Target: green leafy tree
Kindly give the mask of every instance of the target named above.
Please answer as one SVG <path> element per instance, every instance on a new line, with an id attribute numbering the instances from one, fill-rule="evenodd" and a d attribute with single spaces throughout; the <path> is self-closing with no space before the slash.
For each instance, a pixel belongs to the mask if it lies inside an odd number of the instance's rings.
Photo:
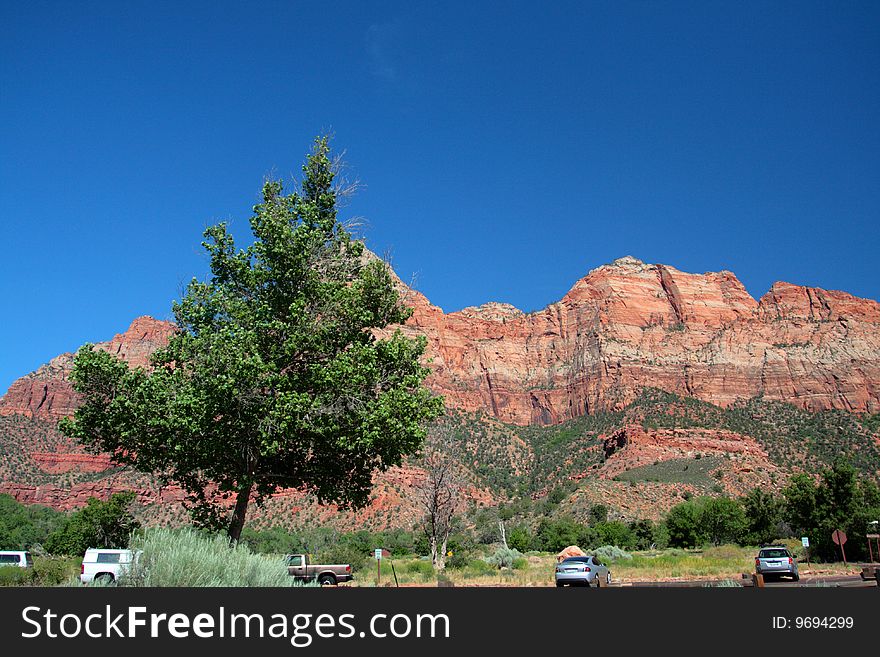
<path id="1" fill-rule="evenodd" d="M 539 522 L 536 532 L 534 542 L 535 549 L 557 552 L 571 545 L 588 544 L 590 533 L 589 528 L 577 522 L 569 516 L 563 516 L 555 520 L 551 520 L 545 517 Z"/>
<path id="2" fill-rule="evenodd" d="M 742 505 L 739 501 L 724 497 L 700 499 L 699 506 L 698 521 L 701 533 L 715 546 L 725 543 L 739 543 L 743 538 L 747 523 L 745 513 Z"/>
<path id="3" fill-rule="evenodd" d="M 602 504 L 596 504 L 591 506 L 589 513 L 589 519 L 591 523 L 599 523 L 606 522 L 608 518 L 608 513 L 609 511 L 607 506 Z"/>
<path id="4" fill-rule="evenodd" d="M 590 527 L 590 540 L 588 544 L 590 547 L 605 546 L 610 545 L 625 549 L 635 549 L 637 541 L 636 537 L 627 524 L 620 521 L 609 521 L 605 522 L 598 522 Z"/>
<path id="5" fill-rule="evenodd" d="M 28 550 L 37 544 L 42 545 L 50 534 L 63 524 L 66 519 L 65 514 L 47 507 L 39 505 L 24 505 L 15 500 L 12 496 L 5 494 L 0 494 L 0 546 L 6 549 Z"/>
<path id="6" fill-rule="evenodd" d="M 666 517 L 665 523 L 667 528 L 669 545 L 673 547 L 695 547 L 703 543 L 705 536 L 700 527 L 699 509 L 695 501 L 689 500 L 678 504 L 671 508 Z"/>
<path id="7" fill-rule="evenodd" d="M 521 552 L 526 552 L 530 550 L 534 540 L 528 529 L 522 526 L 516 526 L 511 529 L 507 538 L 508 546 Z"/>
<path id="8" fill-rule="evenodd" d="M 132 368 L 114 356 L 87 344 L 78 351 L 70 379 L 83 400 L 74 417 L 61 423 L 61 431 L 91 447 L 111 454 L 116 462 L 180 485 L 188 493 L 187 504 L 197 524 L 214 529 L 226 528 L 232 541 L 238 541 L 251 499 L 259 505 L 280 488 L 296 488 L 314 493 L 319 500 L 356 508 L 367 502 L 374 473 L 398 464 L 421 447 L 427 422 L 442 413 L 442 401 L 422 385 L 429 370 L 418 362 L 425 349 L 424 338 L 407 338 L 399 331 L 380 337 L 376 331 L 403 322 L 412 314 L 399 295 L 389 266 L 366 252 L 337 219 L 334 165 L 326 137 L 318 139 L 304 166 L 300 190 L 285 195 L 281 181 L 267 181 L 250 222 L 253 244 L 239 251 L 224 222 L 206 229 L 204 245 L 210 257 L 210 277 L 204 282 L 193 279 L 173 309 L 177 330 L 165 347 L 152 355 L 150 370 Z M 232 514 L 224 499 L 234 498 Z"/>
<path id="9" fill-rule="evenodd" d="M 646 550 L 656 547 L 665 547 L 665 539 L 662 546 L 660 546 L 661 540 L 659 536 L 658 527 L 649 519 L 641 519 L 630 523 L 629 528 L 635 540 L 635 549 Z"/>
<path id="10" fill-rule="evenodd" d="M 65 523 L 48 537 L 44 546 L 49 553 L 62 555 L 81 555 L 89 548 L 113 548 L 118 549 L 127 547 L 133 532 L 140 528 L 140 524 L 133 516 L 130 510 L 135 497 L 133 492 L 114 493 L 106 502 L 95 498 L 89 498 L 85 507 L 71 514 Z"/>
<path id="11" fill-rule="evenodd" d="M 759 545 L 769 543 L 780 535 L 780 525 L 783 521 L 783 506 L 781 498 L 775 494 L 769 493 L 759 488 L 753 488 L 742 500 L 745 512 L 747 524 L 745 538 L 749 543 Z"/>
<path id="12" fill-rule="evenodd" d="M 787 521 L 798 535 L 807 536 L 810 540 L 810 554 L 819 559 L 832 561 L 840 558 L 839 548 L 832 542 L 831 535 L 835 529 L 842 529 L 849 539 L 845 545 L 848 559 L 856 560 L 868 557 L 865 536 L 868 531 L 868 523 L 880 519 L 880 494 L 875 483 L 860 479 L 856 470 L 849 464 L 839 462 L 822 472 L 821 481 L 815 483 L 808 475 L 793 476 L 784 492 L 786 500 L 785 513 Z"/>

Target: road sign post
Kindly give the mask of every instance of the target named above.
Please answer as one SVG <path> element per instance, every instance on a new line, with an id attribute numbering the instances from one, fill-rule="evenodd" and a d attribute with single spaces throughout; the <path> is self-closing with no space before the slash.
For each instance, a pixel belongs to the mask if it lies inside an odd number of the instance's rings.
<path id="1" fill-rule="evenodd" d="M 805 536 L 801 538 L 802 545 L 805 551 L 808 567 L 810 566 L 809 553 L 809 547 L 810 545 L 808 537 Z"/>
<path id="2" fill-rule="evenodd" d="M 841 551 L 842 556 L 845 567 L 848 567 L 845 554 L 844 545 L 847 540 L 847 536 L 843 531 L 839 529 L 835 529 L 832 533 L 832 540 L 835 544 L 839 546 Z"/>
<path id="3" fill-rule="evenodd" d="M 374 556 L 377 562 L 377 584 L 379 584 L 381 577 L 381 566 L 382 552 L 382 548 L 375 548 L 374 552 Z"/>

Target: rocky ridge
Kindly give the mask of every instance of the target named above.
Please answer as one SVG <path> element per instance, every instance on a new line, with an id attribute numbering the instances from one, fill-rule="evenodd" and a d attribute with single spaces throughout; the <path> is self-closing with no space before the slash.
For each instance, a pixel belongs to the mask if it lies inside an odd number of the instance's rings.
<path id="1" fill-rule="evenodd" d="M 759 301 L 752 298 L 732 272 L 692 274 L 626 257 L 590 271 L 559 301 L 530 314 L 508 304 L 491 303 L 447 313 L 396 278 L 406 303 L 415 309 L 403 331 L 427 337 L 431 371 L 428 384 L 445 397 L 449 408 L 524 427 L 554 425 L 583 416 L 622 409 L 648 386 L 724 407 L 755 397 L 788 402 L 809 411 L 836 409 L 858 413 L 880 412 L 880 303 L 843 293 L 777 282 Z M 65 508 L 79 507 L 91 496 L 106 497 L 116 490 L 137 489 L 141 502 L 160 513 L 183 500 L 178 489 L 158 489 L 142 477 L 112 470 L 108 457 L 83 453 L 53 429 L 58 419 L 74 412 L 78 400 L 68 381 L 73 355 L 64 354 L 15 382 L 0 400 L 0 420 L 33 424 L 4 435 L 0 425 L 0 441 L 18 439 L 16 460 L 5 469 L 0 489 L 23 501 Z M 717 480 L 728 492 L 738 492 L 746 483 L 766 485 L 776 468 L 752 437 L 727 431 L 695 429 L 651 430 L 625 424 L 603 437 L 604 443 L 582 449 L 585 455 L 605 453 L 605 460 L 571 478 L 590 481 L 569 501 L 575 510 L 586 499 L 611 502 L 624 512 L 654 517 L 670 505 L 682 487 L 664 482 L 643 481 L 641 503 L 630 485 L 615 478 L 633 469 L 690 458 L 696 453 L 724 456 L 730 462 Z M 407 467 L 379 477 L 374 503 L 363 512 L 339 515 L 346 527 L 394 525 L 395 508 L 412 517 L 412 488 L 419 470 Z M 150 353 L 163 346 L 176 327 L 170 323 L 141 316 L 124 332 L 97 346 L 138 366 L 148 366 Z M 339 510 L 316 506 L 294 490 L 277 495 L 269 504 L 285 515 L 335 517 Z M 531 449 L 517 438 L 494 446 L 496 457 L 514 462 Z M 494 504 L 493 494 L 475 484 L 467 496 L 481 504 Z M 30 469 L 27 481 L 15 475 L 16 468 Z M 38 426 L 40 439 L 28 439 Z"/>

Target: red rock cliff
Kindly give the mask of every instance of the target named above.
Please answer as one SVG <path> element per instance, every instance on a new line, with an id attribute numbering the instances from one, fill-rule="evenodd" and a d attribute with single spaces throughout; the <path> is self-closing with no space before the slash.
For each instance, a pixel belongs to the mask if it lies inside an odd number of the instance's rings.
<path id="1" fill-rule="evenodd" d="M 731 272 L 690 274 L 665 265 L 649 265 L 628 256 L 589 272 L 558 302 L 528 315 L 509 305 L 493 303 L 446 314 L 419 293 L 398 282 L 415 312 L 404 330 L 427 336 L 433 372 L 428 383 L 446 397 L 448 405 L 470 411 L 483 410 L 504 421 L 519 424 L 559 422 L 601 409 L 618 408 L 632 400 L 642 387 L 656 387 L 723 406 L 759 395 L 814 410 L 833 408 L 856 412 L 880 412 L 880 304 L 841 292 L 777 283 L 757 302 Z M 17 414 L 55 419 L 72 412 L 77 400 L 65 379 L 73 359 L 67 353 L 16 382 L 0 401 L 0 415 Z M 147 365 L 149 354 L 166 341 L 174 325 L 146 317 L 136 319 L 126 332 L 99 346 L 137 365 Z"/>
<path id="2" fill-rule="evenodd" d="M 834 408 L 857 412 L 880 412 L 880 303 L 847 294 L 778 283 L 759 301 L 755 301 L 732 272 L 689 274 L 665 265 L 648 265 L 628 256 L 596 269 L 575 284 L 562 300 L 529 315 L 505 304 L 491 304 L 446 314 L 416 293 L 409 298 L 416 311 L 408 324 L 410 332 L 426 334 L 434 371 L 429 382 L 453 406 L 468 410 L 485 410 L 502 420 L 518 424 L 559 422 L 601 409 L 618 408 L 632 400 L 643 386 L 656 387 L 723 406 L 759 395 L 814 410 Z"/>
<path id="3" fill-rule="evenodd" d="M 0 400 L 0 415 L 20 415 L 56 421 L 62 417 L 72 414 L 77 404 L 76 394 L 67 380 L 73 364 L 73 354 L 66 353 L 57 357 L 44 366 L 14 382 L 6 394 Z M 121 357 L 133 365 L 143 367 L 148 366 L 150 354 L 164 344 L 175 328 L 172 323 L 145 316 L 134 320 L 128 329 L 108 342 L 96 344 L 97 347 Z"/>

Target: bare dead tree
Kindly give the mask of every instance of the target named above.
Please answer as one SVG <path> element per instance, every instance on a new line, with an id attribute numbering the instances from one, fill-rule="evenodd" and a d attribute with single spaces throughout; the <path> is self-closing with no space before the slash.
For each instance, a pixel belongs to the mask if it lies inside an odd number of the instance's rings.
<path id="1" fill-rule="evenodd" d="M 448 539 L 452 529 L 452 522 L 461 497 L 462 483 L 454 456 L 454 438 L 450 429 L 436 424 L 427 437 L 424 455 L 420 464 L 425 471 L 425 477 L 416 487 L 418 491 L 418 499 L 423 511 L 422 527 L 429 544 L 432 564 L 436 571 L 445 568 Z"/>

